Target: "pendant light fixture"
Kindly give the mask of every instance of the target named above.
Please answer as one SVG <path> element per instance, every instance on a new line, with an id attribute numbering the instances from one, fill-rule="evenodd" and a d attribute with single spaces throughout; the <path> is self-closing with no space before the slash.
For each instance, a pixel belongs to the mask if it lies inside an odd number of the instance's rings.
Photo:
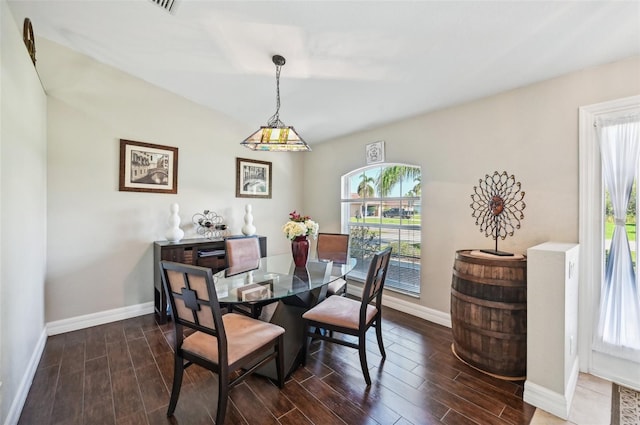
<path id="1" fill-rule="evenodd" d="M 293 126 L 287 126 L 279 119 L 280 101 L 279 79 L 281 68 L 286 62 L 285 58 L 279 55 L 273 55 L 272 60 L 276 67 L 276 85 L 277 91 L 276 112 L 267 122 L 266 126 L 263 126 L 240 143 L 250 149 L 256 151 L 284 151 L 288 152 L 305 151 L 312 151 L 306 142 L 298 135 Z"/>

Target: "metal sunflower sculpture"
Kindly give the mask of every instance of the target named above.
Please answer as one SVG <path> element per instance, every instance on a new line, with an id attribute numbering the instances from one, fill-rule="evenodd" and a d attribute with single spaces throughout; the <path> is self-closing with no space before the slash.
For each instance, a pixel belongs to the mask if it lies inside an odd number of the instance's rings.
<path id="1" fill-rule="evenodd" d="M 474 187 L 474 192 L 471 196 L 472 202 L 470 206 L 473 210 L 472 217 L 476 217 L 476 225 L 480 225 L 480 231 L 487 237 L 491 236 L 495 241 L 495 250 L 480 250 L 495 255 L 510 256 L 514 254 L 498 250 L 498 238 L 503 240 L 508 236 L 513 236 L 515 230 L 520 228 L 521 222 L 524 217 L 523 211 L 527 205 L 523 202 L 525 192 L 521 190 L 521 183 L 515 181 L 514 175 L 508 175 L 506 170 L 499 174 L 497 170 L 491 176 L 487 174 L 484 179 L 479 179 L 479 185 Z"/>

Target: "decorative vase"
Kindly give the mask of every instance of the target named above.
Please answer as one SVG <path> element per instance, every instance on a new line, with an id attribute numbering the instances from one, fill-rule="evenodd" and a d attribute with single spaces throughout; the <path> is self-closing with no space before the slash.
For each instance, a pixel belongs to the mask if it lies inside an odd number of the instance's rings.
<path id="1" fill-rule="evenodd" d="M 252 207 L 250 203 L 245 206 L 244 225 L 241 229 L 242 233 L 247 236 L 255 235 L 256 228 L 253 224 Z"/>
<path id="2" fill-rule="evenodd" d="M 299 236 L 292 240 L 291 248 L 292 248 L 293 259 L 296 267 L 306 267 L 307 262 L 309 253 L 310 245 L 309 241 L 307 236 Z"/>
<path id="3" fill-rule="evenodd" d="M 184 232 L 179 226 L 180 222 L 180 218 L 178 214 L 179 208 L 179 204 L 175 203 L 170 205 L 170 209 L 171 213 L 168 221 L 169 227 L 165 235 L 168 241 L 173 242 L 177 242 L 181 240 L 184 236 Z"/>

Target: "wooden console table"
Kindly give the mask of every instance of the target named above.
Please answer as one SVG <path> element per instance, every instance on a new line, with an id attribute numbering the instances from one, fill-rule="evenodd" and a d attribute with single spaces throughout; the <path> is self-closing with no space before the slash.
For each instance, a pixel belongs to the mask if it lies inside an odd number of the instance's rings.
<path id="1" fill-rule="evenodd" d="M 167 322 L 167 301 L 166 294 L 163 288 L 158 264 L 161 260 L 165 260 L 206 267 L 210 267 L 214 273 L 226 268 L 226 261 L 225 244 L 223 238 L 215 239 L 196 238 L 194 239 L 185 239 L 178 242 L 160 241 L 154 242 L 154 259 L 153 263 L 154 271 L 154 305 L 157 322 L 163 324 Z M 266 237 L 262 236 L 258 236 L 262 258 L 267 255 L 267 244 Z"/>

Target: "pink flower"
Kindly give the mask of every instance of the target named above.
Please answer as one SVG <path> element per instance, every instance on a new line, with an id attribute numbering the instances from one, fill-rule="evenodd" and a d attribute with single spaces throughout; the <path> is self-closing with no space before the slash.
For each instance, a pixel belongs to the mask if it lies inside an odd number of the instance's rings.
<path id="1" fill-rule="evenodd" d="M 304 222 L 309 220 L 312 218 L 309 216 L 303 216 L 298 213 L 295 210 L 289 214 L 290 220 L 290 221 L 299 222 Z"/>

